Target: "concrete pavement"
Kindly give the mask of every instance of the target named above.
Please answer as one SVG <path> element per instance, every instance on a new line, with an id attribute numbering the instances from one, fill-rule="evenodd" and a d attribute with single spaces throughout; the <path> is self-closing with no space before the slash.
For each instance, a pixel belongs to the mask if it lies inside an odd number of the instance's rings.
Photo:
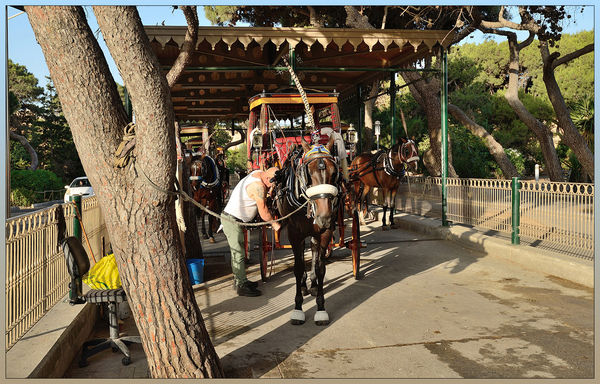
<path id="1" fill-rule="evenodd" d="M 306 324 L 295 327 L 288 322 L 293 307 L 295 287 L 290 249 L 276 251 L 274 273 L 267 283 L 258 283 L 264 295 L 252 298 L 236 296 L 228 275 L 195 286 L 197 300 L 213 343 L 220 357 L 227 377 L 238 378 L 576 378 L 592 378 L 594 373 L 593 323 L 593 289 L 548 273 L 535 271 L 491 254 L 485 247 L 465 248 L 461 243 L 445 240 L 435 231 L 420 234 L 402 229 L 382 232 L 378 222 L 362 228 L 362 239 L 368 243 L 361 256 L 362 280 L 353 279 L 350 251 L 336 250 L 327 265 L 325 300 L 332 323 L 324 328 L 311 322 L 316 309 L 314 297 L 305 297 Z M 73 365 L 65 377 L 143 377 L 147 369 L 133 346 L 134 362 L 129 368 L 121 366 L 120 359 L 109 351 L 91 359 L 88 367 L 81 369 Z M 252 265 L 248 271 L 252 279 L 259 280 L 258 265 Z M 221 233 L 217 245 L 227 246 Z M 98 370 L 98 364 L 113 367 Z"/>

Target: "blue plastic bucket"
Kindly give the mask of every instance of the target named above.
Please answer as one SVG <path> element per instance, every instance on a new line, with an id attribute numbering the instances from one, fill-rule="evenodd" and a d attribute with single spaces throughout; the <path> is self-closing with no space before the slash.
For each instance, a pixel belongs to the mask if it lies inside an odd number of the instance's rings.
<path id="1" fill-rule="evenodd" d="M 199 284 L 203 282 L 204 259 L 187 259 L 186 262 L 191 283 L 193 285 Z"/>

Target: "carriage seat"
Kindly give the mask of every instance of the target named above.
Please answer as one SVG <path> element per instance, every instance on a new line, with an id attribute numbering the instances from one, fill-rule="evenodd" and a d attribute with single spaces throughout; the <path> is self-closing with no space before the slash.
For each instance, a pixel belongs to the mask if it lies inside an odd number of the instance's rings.
<path id="1" fill-rule="evenodd" d="M 128 300 L 125 292 L 122 288 L 116 289 L 91 289 L 86 294 L 82 294 L 82 278 L 87 273 L 90 268 L 90 264 L 86 251 L 78 238 L 74 237 L 69 237 L 62 241 L 62 248 L 64 253 L 68 271 L 71 277 L 71 283 L 70 304 L 92 303 L 100 305 L 106 303 L 108 307 L 109 337 L 94 339 L 84 342 L 79 363 L 80 367 L 88 366 L 87 358 L 111 347 L 114 352 L 120 351 L 126 356 L 122 358 L 122 364 L 127 365 L 131 363 L 131 356 L 128 348 L 126 344 L 135 343 L 141 343 L 141 336 L 125 336 L 119 337 L 119 327 L 117 313 L 118 304 Z"/>

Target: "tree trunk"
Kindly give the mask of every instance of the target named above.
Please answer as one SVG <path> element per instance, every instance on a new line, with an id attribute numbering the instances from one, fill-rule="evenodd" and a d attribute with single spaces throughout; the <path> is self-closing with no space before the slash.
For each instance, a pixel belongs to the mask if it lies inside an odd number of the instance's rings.
<path id="1" fill-rule="evenodd" d="M 136 120 L 135 168 L 114 169 L 111 165 L 112 156 L 122 137 L 127 118 L 106 61 L 80 7 L 52 7 L 25 6 L 29 19 L 45 57 L 84 168 L 97 194 L 112 242 L 123 286 L 127 294 L 135 321 L 140 332 L 152 377 L 219 377 L 223 375 L 219 359 L 210 340 L 192 290 L 178 238 L 173 198 L 149 185 L 144 175 L 148 175 L 159 188 L 172 191 L 175 171 L 173 112 L 167 83 L 152 52 L 135 7 L 93 7 L 106 42 L 130 93 Z"/>
<path id="2" fill-rule="evenodd" d="M 510 179 L 518 176 L 518 172 L 506 154 L 502 145 L 495 140 L 493 136 L 482 127 L 469 118 L 461 109 L 454 105 L 448 103 L 448 110 L 452 115 L 456 119 L 460 122 L 476 136 L 482 138 L 485 145 L 500 167 L 505 179 Z"/>
<path id="3" fill-rule="evenodd" d="M 547 91 L 550 100 L 557 117 L 559 126 L 563 131 L 562 142 L 572 149 L 583 168 L 593 182 L 594 178 L 594 158 L 591 150 L 583 137 L 575 126 L 571 118 L 570 112 L 567 107 L 555 77 L 554 69 L 555 67 L 554 62 L 557 57 L 557 53 L 550 55 L 547 44 L 543 40 L 540 44 L 540 49 L 544 64 L 543 69 L 543 78 Z"/>
<path id="4" fill-rule="evenodd" d="M 14 132 L 9 128 L 9 134 L 11 139 L 16 140 L 21 143 L 28 153 L 30 155 L 31 163 L 30 167 L 28 169 L 32 170 L 36 170 L 38 168 L 39 164 L 37 153 L 25 137 Z"/>
<path id="5" fill-rule="evenodd" d="M 505 97 L 512 108 L 523 123 L 534 132 L 539 142 L 545 162 L 546 169 L 551 181 L 563 181 L 564 177 L 558 156 L 555 149 L 550 130 L 546 127 L 529 112 L 520 100 L 518 96 L 519 56 L 519 45 L 517 44 L 516 35 L 508 36 L 510 56 L 509 65 L 509 82 Z"/>
<path id="6" fill-rule="evenodd" d="M 365 114 L 364 119 L 365 137 L 363 145 L 363 151 L 371 152 L 373 145 L 373 139 L 374 135 L 373 126 L 373 113 L 375 104 L 377 99 L 375 96 L 379 93 L 380 89 L 380 80 L 376 78 L 373 82 L 368 96 L 369 100 L 365 101 Z"/>
<path id="7" fill-rule="evenodd" d="M 438 95 L 440 86 L 439 81 L 434 81 L 428 82 L 422 79 L 421 75 L 415 72 L 401 72 L 402 76 L 406 83 L 413 82 L 409 87 L 412 94 L 415 99 L 424 110 L 426 114 L 428 131 L 430 139 L 430 143 L 431 153 L 423 155 L 425 165 L 432 176 L 441 176 L 441 170 L 441 101 Z M 448 177 L 459 177 L 452 165 L 452 156 L 450 136 L 448 134 Z"/>

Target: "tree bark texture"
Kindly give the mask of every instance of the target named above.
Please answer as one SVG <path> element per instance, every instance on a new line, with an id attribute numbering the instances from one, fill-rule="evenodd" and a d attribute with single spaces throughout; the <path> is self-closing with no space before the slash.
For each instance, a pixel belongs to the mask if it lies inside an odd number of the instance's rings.
<path id="1" fill-rule="evenodd" d="M 453 117 L 461 123 L 476 136 L 481 138 L 491 154 L 499 165 L 505 179 L 510 179 L 519 176 L 516 169 L 506 154 L 502 145 L 495 140 L 494 137 L 481 126 L 468 117 L 460 108 L 452 104 L 448 104 L 448 110 Z"/>
<path id="2" fill-rule="evenodd" d="M 412 82 L 409 88 L 414 98 L 424 110 L 427 118 L 427 126 L 430 139 L 430 153 L 423 156 L 424 163 L 429 172 L 433 176 L 440 176 L 441 174 L 441 112 L 441 103 L 439 95 L 440 85 L 439 80 L 427 82 L 421 75 L 415 72 L 401 72 L 402 76 L 406 83 Z M 459 177 L 452 164 L 452 156 L 450 135 L 448 135 L 448 177 Z"/>
<path id="3" fill-rule="evenodd" d="M 517 42 L 516 34 L 512 33 L 507 36 L 509 44 L 509 82 L 505 96 L 509 104 L 519 118 L 527 127 L 533 131 L 539 141 L 548 174 L 551 181 L 563 181 L 564 178 L 561 165 L 553 143 L 551 131 L 529 112 L 520 100 L 518 96 L 519 53 L 521 48 Z"/>
<path id="4" fill-rule="evenodd" d="M 130 94 L 136 119 L 135 168 L 113 169 L 111 161 L 128 121 L 114 82 L 105 59 L 80 7 L 52 7 L 25 6 L 37 40 L 43 51 L 84 168 L 94 187 L 102 209 L 117 260 L 120 276 L 142 339 L 152 377 L 222 377 L 222 370 L 219 359 L 210 340 L 193 294 L 177 234 L 173 198 L 149 185 L 143 174 L 147 175 L 160 189 L 172 190 L 175 175 L 174 124 L 170 95 L 166 79 L 161 73 L 136 10 L 131 7 L 93 7 L 105 39 Z"/>
<path id="5" fill-rule="evenodd" d="M 559 86 L 556 80 L 554 70 L 556 66 L 554 65 L 559 53 L 556 52 L 550 55 L 547 42 L 543 41 L 540 44 L 540 50 L 543 61 L 543 79 L 550 100 L 557 117 L 559 128 L 563 130 L 562 142 L 572 149 L 583 168 L 593 182 L 594 178 L 594 162 L 593 153 L 571 119 L 571 114 L 566 104 Z"/>
<path id="6" fill-rule="evenodd" d="M 11 139 L 18 141 L 26 150 L 30 156 L 31 162 L 31 166 L 30 164 L 29 170 L 35 170 L 39 167 L 39 162 L 37 154 L 35 150 L 24 136 L 18 134 L 9 129 L 10 140 Z"/>

